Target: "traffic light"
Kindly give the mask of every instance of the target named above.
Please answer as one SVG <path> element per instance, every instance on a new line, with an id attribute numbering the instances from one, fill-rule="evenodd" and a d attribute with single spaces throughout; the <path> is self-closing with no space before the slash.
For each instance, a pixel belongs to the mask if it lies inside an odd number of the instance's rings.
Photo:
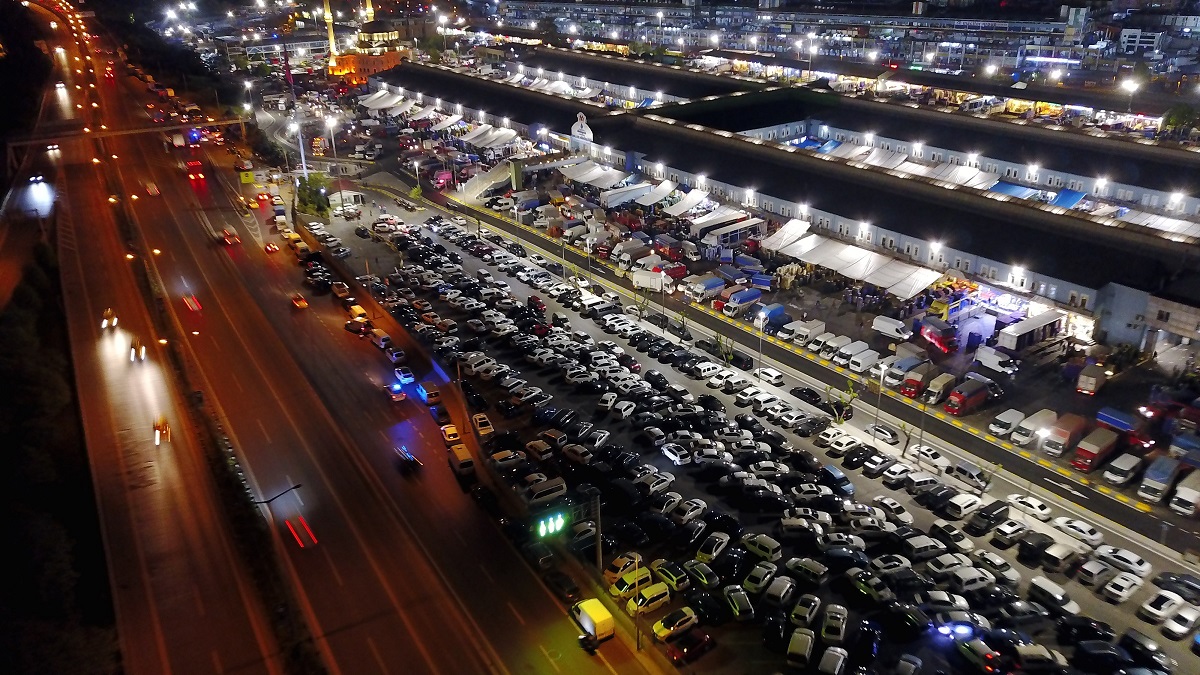
<path id="1" fill-rule="evenodd" d="M 553 512 L 544 514 L 537 520 L 535 528 L 536 533 L 539 538 L 543 538 L 560 533 L 564 530 L 568 523 L 568 519 L 562 512 Z"/>

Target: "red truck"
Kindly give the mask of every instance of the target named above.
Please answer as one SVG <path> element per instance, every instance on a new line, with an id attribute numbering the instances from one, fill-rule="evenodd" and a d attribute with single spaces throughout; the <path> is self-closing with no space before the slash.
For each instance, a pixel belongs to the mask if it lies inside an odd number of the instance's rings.
<path id="1" fill-rule="evenodd" d="M 928 316 L 922 319 L 920 333 L 931 344 L 944 353 L 950 353 L 958 350 L 959 346 L 956 328 L 936 317 Z"/>
<path id="2" fill-rule="evenodd" d="M 685 264 L 679 263 L 669 263 L 661 267 L 662 271 L 669 277 L 673 279 L 678 280 L 688 276 L 688 270 Z"/>
<path id="3" fill-rule="evenodd" d="M 969 414 L 989 400 L 989 392 L 986 384 L 980 381 L 971 379 L 964 382 L 953 389 L 944 405 L 945 412 L 957 416 L 963 416 Z"/>
<path id="4" fill-rule="evenodd" d="M 1117 432 L 1105 427 L 1100 427 L 1095 429 L 1079 442 L 1075 450 L 1075 455 L 1071 462 L 1072 466 L 1084 472 L 1089 472 L 1099 467 L 1109 455 L 1117 449 L 1120 438 Z"/>

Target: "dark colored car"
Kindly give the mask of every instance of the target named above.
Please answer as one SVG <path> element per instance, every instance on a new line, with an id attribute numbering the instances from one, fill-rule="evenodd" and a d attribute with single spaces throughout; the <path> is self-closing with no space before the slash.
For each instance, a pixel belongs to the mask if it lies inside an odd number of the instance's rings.
<path id="1" fill-rule="evenodd" d="M 928 615 L 918 607 L 909 603 L 892 601 L 885 604 L 881 611 L 874 616 L 874 621 L 885 630 L 888 638 L 896 642 L 907 642 L 915 639 L 927 633 L 932 627 L 932 622 Z"/>
<path id="2" fill-rule="evenodd" d="M 1076 644 L 1071 660 L 1071 664 L 1084 671 L 1101 675 L 1110 675 L 1115 672 L 1133 665 L 1133 661 L 1127 651 L 1116 645 L 1107 642 L 1095 640 L 1086 640 Z"/>
<path id="3" fill-rule="evenodd" d="M 499 517 L 503 513 L 496 495 L 490 489 L 481 484 L 477 484 L 471 487 L 470 493 L 473 500 L 480 508 L 493 517 Z"/>
<path id="4" fill-rule="evenodd" d="M 802 401 L 815 406 L 823 402 L 823 395 L 811 388 L 802 386 L 792 387 L 789 393 Z"/>
<path id="5" fill-rule="evenodd" d="M 571 603 L 579 601 L 580 596 L 580 590 L 578 586 L 571 577 L 560 571 L 556 570 L 551 570 L 543 574 L 542 579 L 550 590 L 558 597 L 565 602 Z"/>
<path id="6" fill-rule="evenodd" d="M 700 629 L 693 628 L 680 636 L 672 643 L 667 646 L 667 655 L 674 664 L 681 665 L 693 662 L 715 647 L 717 642 L 706 632 Z M 705 624 L 712 625 L 705 620 Z"/>
<path id="7" fill-rule="evenodd" d="M 847 649 L 850 653 L 852 662 L 864 666 L 872 664 L 878 656 L 882 635 L 881 626 L 873 621 L 864 619 L 859 625 L 854 638 Z"/>
<path id="8" fill-rule="evenodd" d="M 856 469 L 861 468 L 868 458 L 878 452 L 875 449 L 868 446 L 859 446 L 849 451 L 842 459 L 843 466 L 847 469 Z"/>
<path id="9" fill-rule="evenodd" d="M 1031 531 L 1024 534 L 1018 544 L 1018 550 L 1017 559 L 1028 564 L 1036 564 L 1041 560 L 1043 552 L 1055 543 L 1054 539 L 1048 535 L 1040 532 Z"/>
<path id="10" fill-rule="evenodd" d="M 711 509 L 703 516 L 703 520 L 709 524 L 713 529 L 718 530 L 730 535 L 731 539 L 740 539 L 744 530 L 739 520 L 734 516 L 716 509 Z"/>
<path id="11" fill-rule="evenodd" d="M 776 610 L 764 614 L 761 633 L 763 646 L 770 651 L 782 653 L 787 650 L 793 627 L 785 614 L 781 611 Z"/>
<path id="12" fill-rule="evenodd" d="M 1135 629 L 1130 628 L 1119 639 L 1116 644 L 1125 650 L 1133 660 L 1135 664 L 1149 668 L 1161 669 L 1166 672 L 1172 672 L 1177 665 L 1176 661 L 1165 653 L 1157 642 L 1149 636 Z"/>
<path id="13" fill-rule="evenodd" d="M 740 546 L 730 546 L 709 566 L 723 579 L 741 578 L 747 571 L 753 561 L 750 557 L 748 551 Z"/>
<path id="14" fill-rule="evenodd" d="M 1109 624 L 1084 616 L 1064 616 L 1058 620 L 1056 630 L 1059 643 L 1064 644 L 1073 644 L 1087 640 L 1093 640 L 1112 641 L 1115 636 L 1115 632 Z"/>
<path id="15" fill-rule="evenodd" d="M 870 565 L 870 559 L 864 552 L 848 547 L 840 546 L 828 549 L 825 553 L 821 562 L 829 568 L 831 573 L 839 574 L 853 567 L 866 568 Z"/>

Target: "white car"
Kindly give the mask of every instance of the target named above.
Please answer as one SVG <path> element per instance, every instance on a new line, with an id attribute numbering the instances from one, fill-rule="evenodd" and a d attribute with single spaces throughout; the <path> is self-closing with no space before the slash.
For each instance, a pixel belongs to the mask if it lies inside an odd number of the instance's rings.
<path id="1" fill-rule="evenodd" d="M 1130 572 L 1144 578 L 1148 576 L 1152 570 L 1151 565 L 1141 557 L 1126 549 L 1122 549 L 1108 545 L 1101 545 L 1096 548 L 1094 554 L 1095 558 L 1112 566 L 1117 569 Z"/>
<path id="2" fill-rule="evenodd" d="M 709 388 L 721 388 L 724 386 L 725 382 L 738 375 L 737 371 L 729 370 L 722 370 L 707 380 L 706 385 Z"/>
<path id="3" fill-rule="evenodd" d="M 693 463 L 699 465 L 726 461 L 733 462 L 733 455 L 721 449 L 723 445 L 718 446 L 720 447 L 703 448 L 696 450 L 692 456 Z"/>
<path id="4" fill-rule="evenodd" d="M 1053 526 L 1057 529 L 1080 541 L 1093 547 L 1097 547 L 1103 543 L 1103 535 L 1097 528 L 1084 521 L 1063 516 L 1053 519 Z"/>
<path id="5" fill-rule="evenodd" d="M 872 504 L 884 512 L 888 520 L 899 525 L 911 525 L 914 520 L 913 515 L 901 504 L 895 499 L 889 496 L 881 495 L 876 497 L 872 500 Z"/>
<path id="6" fill-rule="evenodd" d="M 1115 576 L 1105 584 L 1101 590 L 1101 594 L 1106 598 L 1116 603 L 1122 603 L 1129 599 L 1135 592 L 1141 588 L 1144 582 L 1143 579 L 1129 572 L 1121 572 Z"/>
<path id="7" fill-rule="evenodd" d="M 743 588 L 748 592 L 754 594 L 759 594 L 771 583 L 778 571 L 777 565 L 766 561 L 757 563 L 743 581 Z"/>
<path id="8" fill-rule="evenodd" d="M 684 501 L 677 505 L 672 511 L 670 515 L 671 519 L 679 525 L 683 525 L 704 515 L 707 511 L 707 504 L 702 500 L 693 498 Z"/>
<path id="9" fill-rule="evenodd" d="M 1152 597 L 1142 604 L 1138 611 L 1139 615 L 1144 619 L 1155 624 L 1165 621 L 1186 604 L 1182 596 L 1174 592 L 1159 589 Z"/>
<path id="10" fill-rule="evenodd" d="M 772 368 L 757 368 L 752 373 L 753 377 L 769 384 L 778 386 L 783 385 L 784 379 L 783 374 Z"/>
<path id="11" fill-rule="evenodd" d="M 1011 507 L 1018 511 L 1034 517 L 1043 522 L 1050 520 L 1051 512 L 1049 506 L 1037 498 L 1027 495 L 1016 493 L 1007 496 L 1006 501 Z"/>
<path id="12" fill-rule="evenodd" d="M 928 445 L 914 444 L 908 450 L 906 454 L 916 456 L 920 462 L 928 463 L 937 467 L 944 473 L 951 467 L 951 461 L 936 450 Z"/>
<path id="13" fill-rule="evenodd" d="M 661 447 L 662 454 L 676 466 L 690 464 L 693 460 L 691 452 L 680 445 L 676 443 L 664 443 Z"/>
<path id="14" fill-rule="evenodd" d="M 1163 624 L 1161 632 L 1169 638 L 1175 640 L 1181 639 L 1190 633 L 1200 622 L 1200 609 L 1194 606 L 1188 605 L 1178 611 Z"/>
<path id="15" fill-rule="evenodd" d="M 979 549 L 968 555 L 975 566 L 991 573 L 996 579 L 998 583 L 1014 588 L 1021 582 L 1021 575 L 1008 561 L 990 549 Z"/>
<path id="16" fill-rule="evenodd" d="M 723 552 L 728 545 L 730 540 L 730 536 L 723 532 L 718 531 L 710 534 L 700 546 L 695 556 L 695 560 L 699 562 L 706 563 L 711 562 Z"/>

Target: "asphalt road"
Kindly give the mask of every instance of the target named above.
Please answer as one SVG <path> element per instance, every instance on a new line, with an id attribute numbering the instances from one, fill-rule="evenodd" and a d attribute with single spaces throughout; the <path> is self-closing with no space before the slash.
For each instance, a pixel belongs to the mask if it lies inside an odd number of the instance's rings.
<path id="1" fill-rule="evenodd" d="M 170 372 L 125 254 L 127 247 L 119 233 L 103 171 L 90 161 L 96 155 L 90 142 L 63 144 L 60 150 L 37 154 L 35 164 L 53 182 L 41 187 L 58 197 L 57 241 L 79 400 L 104 536 L 124 670 L 129 673 L 213 672 L 282 673 L 267 621 L 225 531 L 220 505 L 215 502 L 210 472 L 181 412 L 183 405 Z M 69 112 L 76 82 L 85 87 L 94 80 L 86 68 L 82 74 L 60 73 L 70 88 L 51 94 Z M 160 417 L 171 421 L 173 439 L 156 446 L 153 426 Z M 100 327 L 104 308 L 113 306 L 120 321 L 114 330 Z M 146 346 L 147 360 L 131 362 L 130 351 L 135 336 Z M 56 66 L 73 61 L 78 51 L 68 39 Z"/>
<path id="2" fill-rule="evenodd" d="M 705 671 L 744 672 L 749 663 L 760 669 L 779 667 L 779 657 L 763 650 L 756 631 L 728 626 L 716 631 L 721 647 L 703 662 Z M 1059 574 L 1046 575 L 1065 586 L 1072 598 L 1081 603 L 1083 613 L 1118 627 L 1118 632 L 1130 626 L 1154 636 L 1156 628 L 1132 617 L 1133 610 L 1150 596 L 1153 588 L 1149 584 L 1121 606 L 1105 601 L 1095 592 Z M 586 417 L 594 408 L 597 397 L 572 394 L 558 375 L 549 375 L 511 355 L 500 358 L 522 371 L 522 376 L 556 396 L 552 405 L 566 405 L 580 410 Z M 880 482 L 858 477 L 858 501 L 866 502 L 878 495 L 894 496 L 916 516 L 916 524 L 927 529 L 938 517 L 916 504 L 906 493 L 887 490 Z M 357 253 L 350 261 L 357 261 L 361 272 L 363 260 L 369 260 L 373 269 L 379 270 L 378 259 L 394 259 L 384 245 L 358 239 L 351 233 L 352 225 L 338 220 L 330 227 Z M 1126 529 L 1100 525 L 1107 543 L 1132 548 L 1153 564 L 1155 573 L 1180 567 L 1151 548 L 1147 548 Z M 712 504 L 719 499 L 708 492 L 705 485 L 694 483 L 683 469 L 673 466 L 662 456 L 646 456 L 647 460 L 680 479 L 672 489 L 687 498 L 699 496 Z M 892 653 L 897 655 L 906 648 L 935 663 L 957 664 L 949 654 L 954 650 L 946 641 L 936 638 L 915 644 L 893 646 Z M 518 299 L 534 293 L 546 300 L 550 310 L 560 309 L 552 299 L 511 277 L 504 276 L 477 259 L 464 255 L 463 270 L 472 277 L 477 270 L 487 269 L 509 283 Z M 865 616 L 871 608 L 856 597 L 847 597 L 838 584 L 832 584 L 821 593 L 827 601 L 833 598 L 851 608 L 853 620 Z M 1042 494 L 1040 489 L 999 474 L 989 494 L 1000 498 L 1010 493 Z M 695 393 L 716 393 L 709 388 L 639 354 L 643 369 L 656 368 Z M 1173 642 L 1163 639 L 1164 648 L 1183 665 L 1177 672 L 1188 672 L 1188 667 L 1200 667 L 1197 657 L 1187 651 L 1189 641 Z M 597 425 L 614 432 L 614 443 L 636 448 L 629 423 L 598 417 Z M 574 320 L 573 329 L 586 331 L 597 340 L 611 339 L 624 346 L 625 342 L 603 333 L 589 320 Z M 996 550 L 1013 564 L 1026 580 L 1045 571 L 1034 570 L 1015 560 L 1015 550 Z M 743 520 L 750 531 L 771 532 L 771 522 L 751 516 Z M 434 299 L 435 309 L 443 316 L 458 319 L 461 326 L 467 317 Z M 849 426 L 857 431 L 874 421 L 874 417 L 860 410 Z M 507 421 L 492 415 L 497 426 L 533 432 L 522 420 Z M 816 381 L 785 369 L 791 387 L 798 381 L 812 386 Z M 732 396 L 717 393 L 731 413 L 749 411 L 735 407 Z M 795 444 L 826 457 L 807 440 L 793 437 Z M 399 214 L 408 222 L 421 222 L 429 213 Z M 675 604 L 648 617 L 647 625 L 679 605 Z M 775 391 L 798 407 L 805 407 L 786 394 L 786 387 Z M 894 425 L 896 420 L 885 412 L 880 421 Z M 1049 530 L 1046 526 L 1027 518 L 1034 529 Z M 1072 509 L 1068 514 L 1087 519 L 1088 515 Z M 979 546 L 992 547 L 984 538 L 975 538 Z M 787 555 L 807 555 L 802 550 L 789 550 Z M 1049 634 L 1040 638 L 1053 644 Z M 876 442 L 884 450 L 896 451 Z M 1069 491 L 1070 485 L 1056 487 Z M 456 247 L 443 241 L 453 251 Z"/>
<path id="3" fill-rule="evenodd" d="M 370 346 L 342 332 L 339 311 L 315 301 L 309 311 L 295 311 L 287 298 L 300 287 L 301 272 L 288 252 L 267 254 L 261 244 L 279 238 L 266 232 L 260 211 L 243 220 L 225 191 L 238 188 L 228 155 L 214 148 L 206 180 L 190 184 L 154 136 L 129 138 L 118 150 L 130 192 L 151 180 L 163 192 L 157 199 L 143 195 L 134 206 L 149 247 L 162 249 L 156 260 L 168 304 L 189 335 L 188 348 L 204 377 L 206 396 L 217 401 L 256 491 L 265 499 L 298 484 L 303 486 L 270 503 L 269 519 L 319 646 L 335 672 L 393 672 L 403 665 L 407 672 L 637 672 L 643 669 L 627 650 L 606 647 L 602 659 L 587 657 L 576 645 L 577 632 L 560 605 L 455 484 L 441 456 L 441 442 L 429 416 L 390 402 L 379 390 L 387 361 Z M 430 460 L 420 478 L 407 480 L 396 474 L 391 447 L 403 442 Z M 212 234 L 227 228 L 239 233 L 241 246 L 218 244 Z M 183 307 L 182 296 L 195 294 L 203 309 L 193 313 Z M 142 95 L 128 89 L 125 98 L 132 116 Z M 123 78 L 122 87 L 137 86 L 134 80 Z"/>

